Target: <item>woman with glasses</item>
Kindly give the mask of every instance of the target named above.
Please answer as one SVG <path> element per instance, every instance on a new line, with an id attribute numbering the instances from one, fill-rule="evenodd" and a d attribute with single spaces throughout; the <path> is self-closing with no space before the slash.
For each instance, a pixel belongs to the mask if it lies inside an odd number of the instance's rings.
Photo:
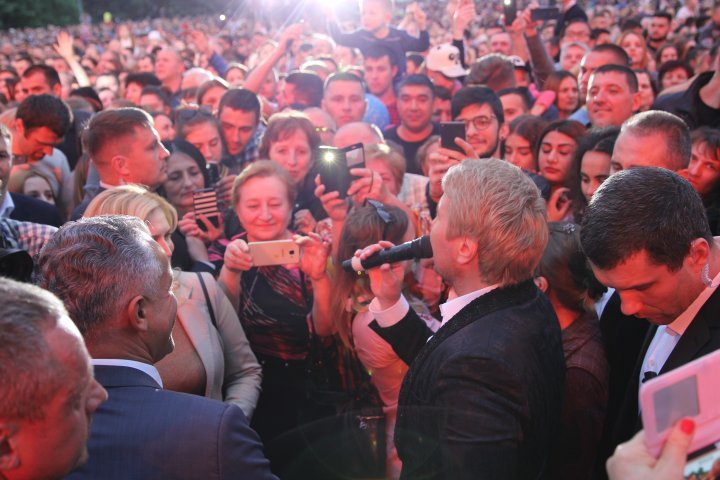
<path id="1" fill-rule="evenodd" d="M 233 239 L 227 247 L 219 278 L 219 282 L 233 302 L 253 350 L 263 367 L 262 391 L 252 424 L 262 439 L 274 470 L 279 473 L 296 453 L 295 445 L 283 447 L 281 436 L 296 429 L 306 421 L 316 418 L 319 407 L 307 399 L 306 392 L 307 362 L 310 343 L 317 338 L 329 335 L 332 329 L 329 313 L 331 285 L 325 269 L 330 247 L 313 234 L 308 237 L 295 236 L 289 227 L 296 194 L 296 183 L 289 173 L 276 162 L 259 159 L 245 168 L 236 178 L 233 188 L 233 206 L 244 232 Z M 255 266 L 247 244 L 291 239 L 300 249 L 300 262 L 288 265 Z"/>
<path id="2" fill-rule="evenodd" d="M 554 121 L 546 127 L 539 137 L 537 154 L 539 170 L 539 174 L 550 183 L 551 191 L 547 206 L 549 221 L 572 220 L 578 221 L 585 204 L 580 188 L 579 172 L 574 155 L 580 141 L 586 131 L 585 127 L 578 122 L 570 120 Z"/>
<path id="3" fill-rule="evenodd" d="M 535 273 L 535 283 L 546 294 L 556 313 L 562 333 L 563 347 L 566 366 L 565 393 L 558 441 L 552 452 L 549 465 L 548 478 L 559 479 L 591 478 L 596 454 L 601 439 L 608 395 L 608 366 L 594 304 L 599 300 L 606 289 L 595 278 L 580 245 L 579 226 L 571 223 L 550 223 L 548 244 Z"/>
<path id="4" fill-rule="evenodd" d="M 178 299 L 177 318 L 172 332 L 175 343 L 175 350 L 156 365 L 164 382 L 164 388 L 207 397 L 237 404 L 248 418 L 252 417 L 260 392 L 261 368 L 251 350 L 233 307 L 220 289 L 211 275 L 198 273 L 176 272 L 176 284 L 174 292 Z M 137 217 L 146 222 L 152 236 L 167 256 L 171 257 L 174 247 L 170 236 L 177 226 L 177 214 L 169 203 L 157 195 L 138 185 L 124 185 L 101 192 L 89 205 L 84 216 L 89 217 L 104 215 L 129 215 Z"/>

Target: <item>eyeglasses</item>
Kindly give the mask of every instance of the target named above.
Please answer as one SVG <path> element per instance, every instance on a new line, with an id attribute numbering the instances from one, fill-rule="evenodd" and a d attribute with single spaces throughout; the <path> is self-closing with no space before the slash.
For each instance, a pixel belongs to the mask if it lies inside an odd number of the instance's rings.
<path id="1" fill-rule="evenodd" d="M 325 133 L 335 133 L 335 130 L 329 127 L 321 126 L 316 126 L 315 129 L 316 133 L 320 134 Z"/>
<path id="2" fill-rule="evenodd" d="M 497 117 L 493 115 L 489 116 L 482 115 L 467 119 L 462 119 L 465 123 L 467 128 L 471 123 L 476 130 L 485 130 L 490 127 L 493 122 Z"/>

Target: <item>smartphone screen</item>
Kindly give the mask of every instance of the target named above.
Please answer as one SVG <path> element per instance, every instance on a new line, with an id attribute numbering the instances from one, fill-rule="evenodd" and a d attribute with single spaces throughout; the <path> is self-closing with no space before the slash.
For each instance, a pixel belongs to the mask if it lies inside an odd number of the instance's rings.
<path id="1" fill-rule="evenodd" d="M 455 138 L 460 138 L 465 140 L 466 138 L 465 122 L 459 121 L 461 122 L 444 122 L 440 124 L 441 147 L 460 152 L 460 153 L 464 153 L 463 149 L 455 142 Z"/>
<path id="2" fill-rule="evenodd" d="M 345 198 L 352 179 L 349 173 L 348 162 L 345 151 L 332 147 L 320 146 L 316 152 L 318 168 L 322 184 L 325 186 L 325 193 L 336 191 L 340 193 L 340 198 Z"/>
<path id="3" fill-rule="evenodd" d="M 364 148 L 362 143 L 358 143 L 349 146 L 343 149 L 346 158 L 346 162 L 348 169 L 355 168 L 365 168 Z"/>

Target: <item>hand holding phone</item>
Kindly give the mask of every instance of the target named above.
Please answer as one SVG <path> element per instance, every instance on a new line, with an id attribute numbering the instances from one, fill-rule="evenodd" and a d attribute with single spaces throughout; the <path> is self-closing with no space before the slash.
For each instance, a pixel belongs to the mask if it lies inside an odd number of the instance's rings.
<path id="1" fill-rule="evenodd" d="M 208 231 L 206 224 L 200 218 L 201 215 L 209 220 L 215 228 L 219 228 L 221 221 L 221 215 L 218 206 L 217 192 L 212 188 L 207 188 L 205 189 L 195 190 L 193 193 L 193 203 L 196 221 L 198 228 L 204 232 Z"/>
<path id="2" fill-rule="evenodd" d="M 252 258 L 253 266 L 261 266 L 278 265 L 295 264 L 300 262 L 300 246 L 296 244 L 293 240 L 279 240 L 275 241 L 251 242 L 247 244 Z"/>
<path id="3" fill-rule="evenodd" d="M 510 27 L 517 17 L 517 7 L 516 0 L 503 0 L 503 9 L 505 20 L 505 25 Z"/>
<path id="4" fill-rule="evenodd" d="M 440 125 L 441 147 L 461 153 L 465 153 L 463 149 L 455 142 L 455 138 L 461 138 L 462 140 L 466 140 L 466 126 L 464 121 L 456 121 L 452 122 L 442 122 Z"/>

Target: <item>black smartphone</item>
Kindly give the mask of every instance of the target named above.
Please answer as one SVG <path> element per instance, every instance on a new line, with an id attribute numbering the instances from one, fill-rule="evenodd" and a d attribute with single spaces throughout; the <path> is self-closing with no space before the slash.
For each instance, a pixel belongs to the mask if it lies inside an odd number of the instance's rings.
<path id="1" fill-rule="evenodd" d="M 559 17 L 560 13 L 559 9 L 556 7 L 542 7 L 531 10 L 531 20 L 536 21 L 546 21 L 556 19 Z"/>
<path id="2" fill-rule="evenodd" d="M 345 198 L 352 179 L 349 170 L 346 154 L 343 150 L 327 146 L 319 146 L 316 155 L 316 161 L 321 181 L 325 188 L 326 193 L 335 191 L 339 192 L 341 198 Z"/>
<path id="3" fill-rule="evenodd" d="M 362 143 L 357 143 L 344 148 L 341 150 L 344 152 L 348 169 L 357 168 L 365 168 L 364 148 Z"/>
<path id="4" fill-rule="evenodd" d="M 508 26 L 513 23 L 517 16 L 517 7 L 516 0 L 503 0 L 503 8 L 505 20 L 505 25 Z"/>
<path id="5" fill-rule="evenodd" d="M 207 228 L 204 222 L 199 217 L 199 215 L 203 215 L 207 217 L 210 222 L 217 228 L 220 226 L 220 214 L 218 205 L 217 192 L 212 188 L 208 188 L 204 189 L 196 190 L 193 193 L 193 201 L 194 211 L 196 219 L 196 223 L 202 231 L 207 232 Z"/>
<path id="6" fill-rule="evenodd" d="M 465 122 L 461 121 L 457 122 L 442 122 L 440 125 L 441 147 L 456 151 L 464 154 L 464 150 L 455 142 L 455 138 L 460 138 L 464 140 L 466 139 L 466 129 Z"/>
<path id="7" fill-rule="evenodd" d="M 220 170 L 217 164 L 208 162 L 206 165 L 207 174 L 209 186 L 214 187 L 216 186 L 220 179 Z"/>

